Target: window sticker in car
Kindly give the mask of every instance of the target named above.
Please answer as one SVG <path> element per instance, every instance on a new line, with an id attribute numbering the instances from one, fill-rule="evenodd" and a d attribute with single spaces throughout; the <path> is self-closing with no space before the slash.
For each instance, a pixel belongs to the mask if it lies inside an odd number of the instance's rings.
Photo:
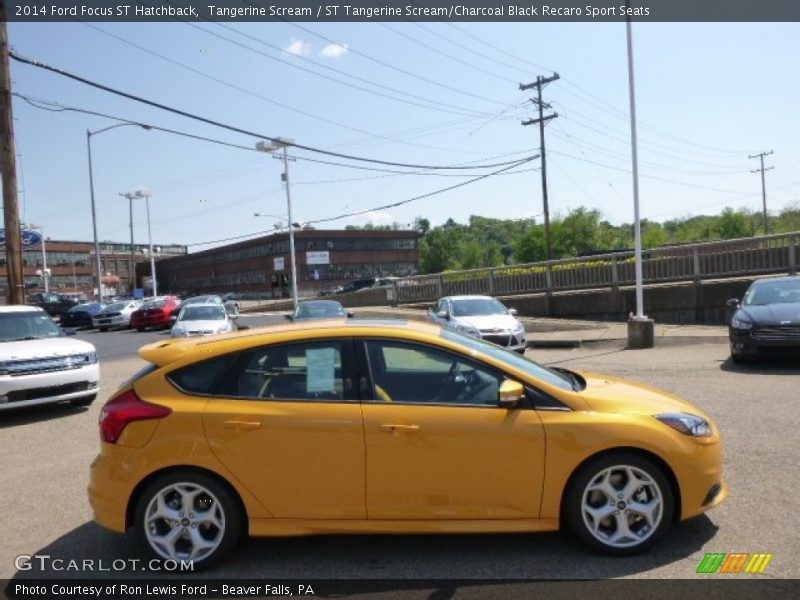
<path id="1" fill-rule="evenodd" d="M 307 375 L 306 382 L 307 392 L 335 392 L 336 348 L 328 347 L 330 348 L 306 348 Z"/>

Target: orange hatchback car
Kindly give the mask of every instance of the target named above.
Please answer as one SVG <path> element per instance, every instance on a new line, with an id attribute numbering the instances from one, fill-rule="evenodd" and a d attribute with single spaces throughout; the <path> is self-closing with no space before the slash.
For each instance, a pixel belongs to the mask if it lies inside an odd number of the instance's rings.
<path id="1" fill-rule="evenodd" d="M 277 536 L 335 533 L 547 532 L 564 526 L 593 548 L 617 555 L 645 550 L 663 536 L 674 522 L 693 517 L 719 504 L 728 492 L 722 476 L 722 446 L 717 429 L 705 413 L 675 396 L 607 376 L 545 367 L 498 346 L 429 324 L 338 320 L 278 326 L 217 337 L 183 339 L 154 343 L 139 350 L 150 364 L 108 401 L 100 416 L 101 451 L 92 464 L 89 495 L 97 522 L 121 534 L 131 529 L 148 551 L 164 559 L 193 560 L 196 568 L 206 567 L 232 550 L 242 535 Z"/>

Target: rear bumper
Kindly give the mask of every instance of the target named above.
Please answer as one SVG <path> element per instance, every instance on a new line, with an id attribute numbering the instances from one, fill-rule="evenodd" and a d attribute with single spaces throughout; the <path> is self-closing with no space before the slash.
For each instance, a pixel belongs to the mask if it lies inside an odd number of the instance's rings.
<path id="1" fill-rule="evenodd" d="M 90 468 L 90 481 L 87 489 L 89 502 L 94 514 L 94 519 L 97 523 L 105 528 L 118 533 L 126 533 L 126 511 L 131 492 L 125 478 L 121 477 L 119 473 L 115 473 L 114 463 L 108 455 L 101 451 L 92 462 Z"/>
<path id="2" fill-rule="evenodd" d="M 93 318 L 93 324 L 94 328 L 109 327 L 107 328 L 128 326 L 131 319 L 120 316 L 115 317 L 111 317 Z"/>

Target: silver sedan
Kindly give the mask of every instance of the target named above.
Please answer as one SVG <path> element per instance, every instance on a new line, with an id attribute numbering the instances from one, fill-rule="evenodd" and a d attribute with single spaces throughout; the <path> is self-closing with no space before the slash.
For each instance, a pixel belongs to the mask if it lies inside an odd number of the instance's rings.
<path id="1" fill-rule="evenodd" d="M 450 329 L 489 341 L 523 354 L 526 346 L 524 325 L 515 317 L 517 313 L 515 309 L 509 309 L 496 299 L 488 296 L 453 296 L 441 298 L 428 313 L 429 320 Z"/>

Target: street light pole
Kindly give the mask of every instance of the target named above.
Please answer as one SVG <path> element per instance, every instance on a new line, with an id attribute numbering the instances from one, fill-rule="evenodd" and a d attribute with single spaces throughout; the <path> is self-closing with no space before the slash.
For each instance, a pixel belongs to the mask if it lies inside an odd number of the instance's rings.
<path id="1" fill-rule="evenodd" d="M 261 141 L 256 144 L 256 150 L 271 153 L 281 148 L 283 149 L 283 155 L 284 171 L 282 179 L 285 184 L 287 203 L 287 210 L 289 234 L 290 255 L 292 284 L 292 292 L 293 308 L 296 309 L 298 304 L 298 294 L 297 275 L 296 258 L 291 198 L 289 168 L 288 146 L 292 145 L 292 140 L 281 138 L 277 138 L 271 143 Z"/>
<path id="2" fill-rule="evenodd" d="M 631 17 L 626 17 L 626 34 L 631 132 L 633 194 L 634 204 L 635 268 L 635 280 L 636 314 L 628 323 L 628 348 L 649 348 L 654 346 L 654 326 L 653 321 L 644 315 L 643 300 L 643 266 L 639 195 L 638 162 L 636 118 L 635 90 Z M 626 0 L 626 6 L 629 6 L 629 0 Z"/>
<path id="3" fill-rule="evenodd" d="M 150 266 L 152 286 L 153 294 L 153 298 L 157 297 L 157 282 L 155 266 L 155 261 L 152 240 L 150 215 L 149 206 L 149 199 L 152 194 L 148 193 L 139 194 L 144 197 L 146 202 L 146 208 L 148 228 L 148 237 L 150 260 Z"/>
<path id="4" fill-rule="evenodd" d="M 91 206 L 94 245 L 95 249 L 96 269 L 97 274 L 96 281 L 98 299 L 101 303 L 103 299 L 102 292 L 102 269 L 100 251 L 97 229 L 96 209 L 95 200 L 93 178 L 92 156 L 91 149 L 91 137 L 110 130 L 127 126 L 134 126 L 139 127 L 145 130 L 152 130 L 151 126 L 133 122 L 124 122 L 109 126 L 93 132 L 87 129 L 86 133 L 89 175 Z"/>
<path id="5" fill-rule="evenodd" d="M 97 231 L 96 209 L 94 189 L 91 144 L 91 137 L 93 134 L 88 128 L 86 132 L 89 175 L 91 207 L 94 246 L 95 252 L 95 262 L 96 276 L 95 280 L 97 292 L 98 301 L 102 303 L 103 298 L 102 291 L 102 271 L 99 241 Z"/>
<path id="6" fill-rule="evenodd" d="M 129 277 L 129 292 L 132 296 L 135 286 L 135 253 L 134 238 L 133 215 L 133 200 L 136 196 L 131 193 L 119 193 L 119 195 L 129 200 L 129 216 L 130 238 L 130 254 Z"/>

